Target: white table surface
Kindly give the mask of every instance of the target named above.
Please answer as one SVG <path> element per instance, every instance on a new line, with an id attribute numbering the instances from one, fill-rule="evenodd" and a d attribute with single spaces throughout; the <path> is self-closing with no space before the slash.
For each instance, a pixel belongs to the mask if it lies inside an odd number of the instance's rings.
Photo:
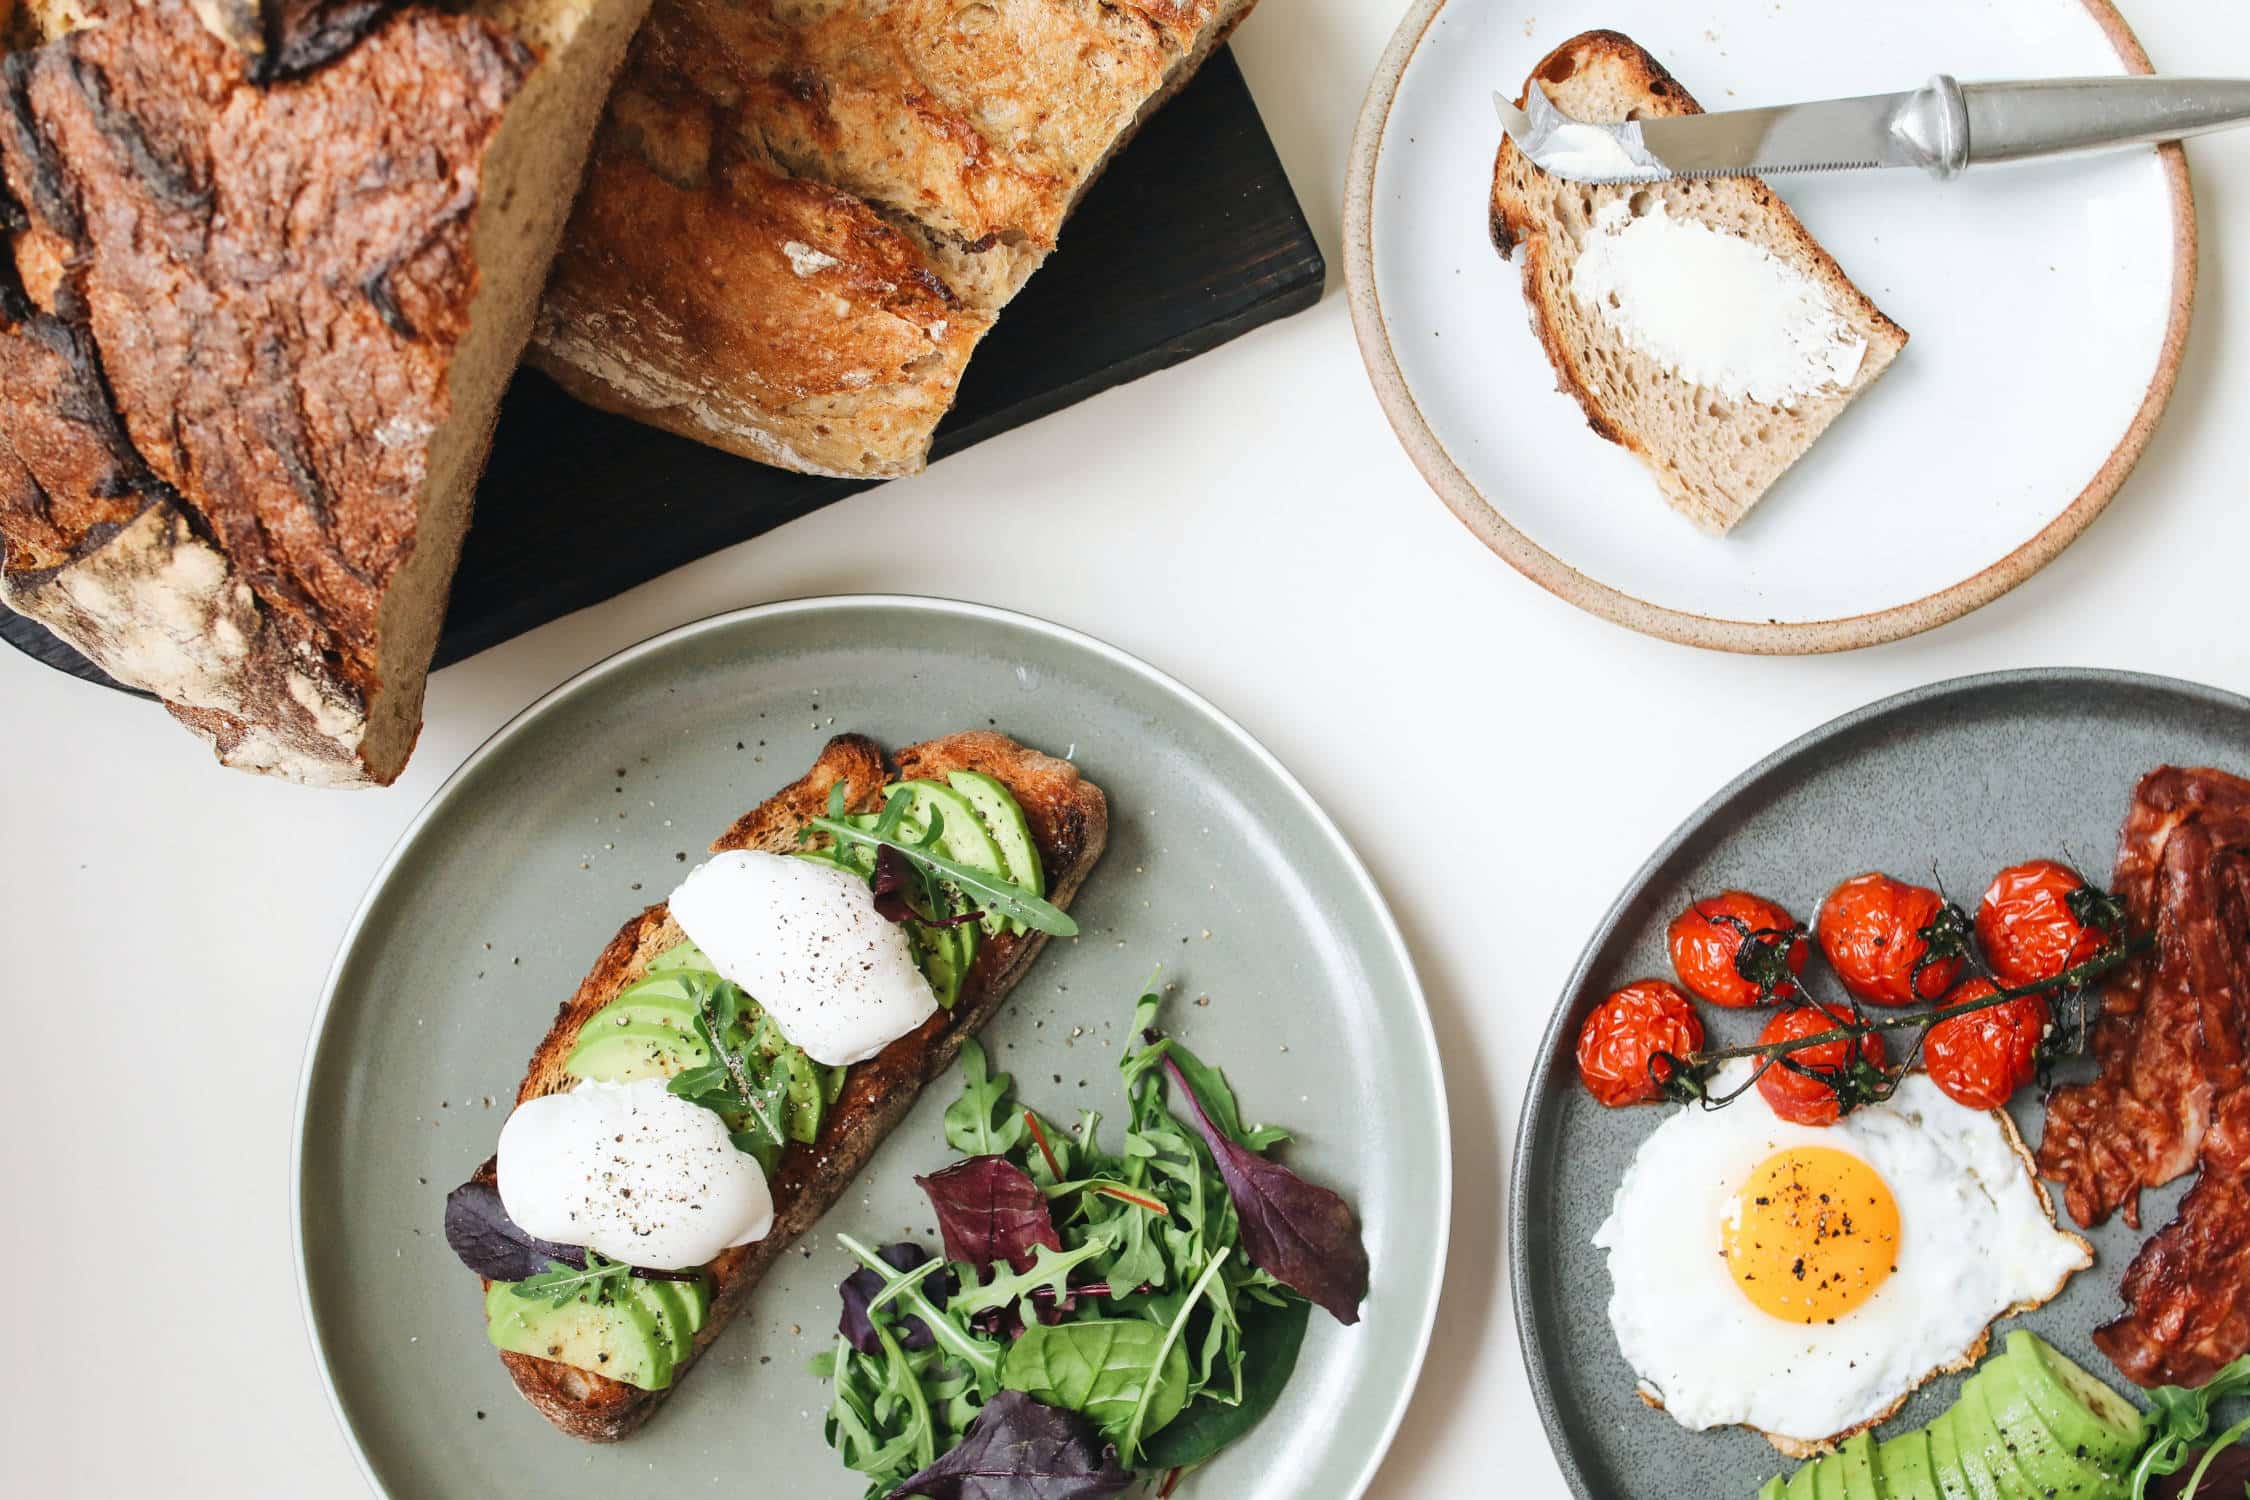
<path id="1" fill-rule="evenodd" d="M 0 921 L 12 1058 L 0 1089 L 0 1259 L 12 1305 L 0 1372 L 0 1490 L 20 1496 L 360 1496 L 365 1488 L 325 1402 L 297 1307 L 287 1209 L 292 1104 L 312 1011 L 333 948 L 370 874 L 415 810 L 485 735 L 562 678 L 645 635 L 727 608 L 804 594 L 891 590 L 970 598 L 1066 622 L 1150 659 L 1237 716 L 1310 786 L 1367 858 L 1414 944 L 1445 1054 L 1456 1148 L 1454 1232 L 1442 1318 L 1417 1399 L 1373 1494 L 1497 1494 L 1545 1500 L 1564 1495 L 1526 1395 L 1502 1265 L 1505 1166 L 1531 1048 L 1584 937 L 1647 851 L 1723 781 L 1779 743 L 1869 699 L 1953 674 L 2055 663 L 2141 668 L 2250 691 L 2250 132 L 2192 147 L 2204 242 L 2201 302 L 2176 401 L 2141 466 L 2105 516 L 2051 568 L 1988 609 L 1920 638 L 1843 658 L 1764 660 L 1709 655 L 1637 637 L 1552 600 L 1487 553 L 1426 490 L 1394 441 L 1362 375 L 1343 304 L 1338 233 L 1346 148 L 1365 82 L 1394 20 L 1394 0 L 1271 0 L 1236 46 L 1335 275 L 1319 308 L 697 564 L 437 675 L 418 754 L 395 788 L 321 794 L 224 771 L 157 711 L 0 652 Z M 2250 76 L 2250 5 L 2136 0 L 2128 9 L 2159 68 Z M 1028 539 L 1020 549 L 871 546 L 964 526 Z M 1492 885 L 1467 904 L 1456 872 L 1429 860 L 1431 817 Z"/>

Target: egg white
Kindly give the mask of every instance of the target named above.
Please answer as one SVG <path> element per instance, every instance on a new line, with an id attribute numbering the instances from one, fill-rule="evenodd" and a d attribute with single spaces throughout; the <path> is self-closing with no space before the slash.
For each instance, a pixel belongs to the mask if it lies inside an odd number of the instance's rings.
<path id="1" fill-rule="evenodd" d="M 1680 1107 L 1640 1146 L 1592 1243 L 1605 1251 L 1613 1285 L 1608 1314 L 1623 1356 L 1642 1382 L 1643 1393 L 1691 1430 L 1739 1423 L 1757 1429 L 1791 1451 L 1818 1445 L 1883 1417 L 1926 1379 L 1971 1357 L 1988 1326 L 2004 1314 L 2044 1302 L 2092 1258 L 2084 1240 L 2056 1229 L 2046 1195 L 2033 1178 L 2004 1117 L 1959 1106 L 1922 1074 L 1913 1074 L 1888 1102 L 1854 1111 L 1830 1128 L 1798 1126 L 1779 1120 L 1754 1088 L 1722 1110 Z M 1901 1223 L 1895 1272 L 1860 1306 L 1829 1324 L 1808 1326 L 1774 1317 L 1748 1301 L 1724 1259 L 1722 1227 L 1742 1186 L 1761 1162 L 1789 1147 L 1830 1147 L 1861 1157 L 1897 1200 Z M 1720 1071 L 1713 1092 L 1727 1093 L 1747 1079 L 1751 1064 L 1741 1060 Z"/>

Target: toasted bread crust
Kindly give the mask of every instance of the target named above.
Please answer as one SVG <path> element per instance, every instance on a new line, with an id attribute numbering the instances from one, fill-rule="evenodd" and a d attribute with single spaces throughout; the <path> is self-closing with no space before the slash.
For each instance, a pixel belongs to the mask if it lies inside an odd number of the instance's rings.
<path id="1" fill-rule="evenodd" d="M 1523 251 L 1522 280 L 1533 328 L 1564 392 L 1574 398 L 1595 434 L 1632 452 L 1649 467 L 1669 502 L 1702 528 L 1721 533 L 1746 514 L 1795 453 L 1749 492 L 1715 499 L 1684 477 L 1676 455 L 1663 451 L 1663 438 L 1644 431 L 1604 393 L 1612 386 L 1592 363 L 1592 351 L 1551 289 L 1567 282 L 1570 246 L 1557 244 L 1556 228 L 1534 188 L 1548 179 L 1504 135 L 1495 159 L 1489 226 L 1494 247 L 1504 258 Z M 1704 189 L 1739 196 L 1747 214 L 1762 222 L 1777 256 L 1800 267 L 1844 302 L 1869 343 L 1862 371 L 1804 441 L 1808 445 L 1847 402 L 1874 382 L 1910 337 L 1855 285 L 1839 263 L 1761 180 L 1743 177 L 1715 185 L 1665 184 L 1657 192 Z M 1604 85 L 1636 99 L 1637 115 L 1673 117 L 1704 113 L 1694 96 L 1655 57 L 1621 32 L 1595 29 L 1566 40 L 1535 65 L 1515 103 L 1523 108 L 1535 82 L 1565 111 L 1592 119 L 1603 115 L 1572 100 L 1572 85 L 1600 72 Z M 1587 217 L 1599 203 L 1635 192 L 1631 184 L 1586 187 Z"/>
<path id="2" fill-rule="evenodd" d="M 738 1312 L 769 1266 L 835 1202 L 929 1082 L 949 1067 L 963 1040 L 984 1025 L 1045 944 L 1046 936 L 1032 931 L 983 940 L 955 1005 L 867 1062 L 855 1065 L 815 1144 L 789 1146 L 771 1183 L 776 1212 L 773 1230 L 762 1240 L 723 1253 L 713 1265 L 712 1311 L 670 1388 L 647 1391 L 557 1362 L 505 1351 L 499 1354 L 524 1397 L 563 1432 L 590 1441 L 617 1441 L 637 1429 Z M 806 821 L 824 812 L 832 784 L 845 782 L 853 811 L 875 809 L 884 784 L 974 769 L 999 779 L 1019 801 L 1049 878 L 1048 900 L 1066 910 L 1107 844 L 1106 796 L 1069 764 L 988 731 L 969 731 L 907 747 L 891 758 L 866 737 L 850 733 L 832 739 L 806 774 L 745 814 L 710 845 L 713 852 L 738 849 L 794 850 Z M 610 941 L 532 1054 L 517 1103 L 576 1086 L 562 1067 L 585 1023 L 684 935 L 661 901 L 632 917 Z M 492 1181 L 495 1163 L 488 1160 L 477 1175 Z"/>

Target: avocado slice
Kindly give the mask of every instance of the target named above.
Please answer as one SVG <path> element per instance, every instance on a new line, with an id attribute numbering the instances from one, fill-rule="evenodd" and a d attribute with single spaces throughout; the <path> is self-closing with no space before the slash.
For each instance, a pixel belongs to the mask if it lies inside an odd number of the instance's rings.
<path id="1" fill-rule="evenodd" d="M 1952 1425 L 1949 1413 L 1942 1415 L 1925 1429 L 1929 1442 L 1932 1474 L 1938 1484 L 1941 1500 L 1978 1500 L 1968 1482 L 1957 1448 Z"/>
<path id="2" fill-rule="evenodd" d="M 1823 1461 L 1817 1458 L 1803 1463 L 1790 1477 L 1782 1492 L 1784 1500 L 1818 1500 L 1818 1472 Z"/>
<path id="3" fill-rule="evenodd" d="M 690 1336 L 698 1334 L 707 1323 L 711 1305 L 711 1284 L 706 1274 L 699 1274 L 695 1281 L 667 1283 L 679 1296 L 687 1318 L 687 1329 Z"/>
<path id="4" fill-rule="evenodd" d="M 618 1026 L 637 1021 L 692 1032 L 698 1015 L 697 994 L 717 977 L 688 970 L 676 970 L 645 978 L 626 988 L 589 1019 L 580 1034 L 589 1035 L 606 1026 Z"/>
<path id="5" fill-rule="evenodd" d="M 675 1364 L 684 1357 L 692 1342 L 684 1304 L 671 1291 L 672 1283 L 634 1278 L 627 1282 L 628 1292 L 654 1319 L 658 1333 Z"/>
<path id="6" fill-rule="evenodd" d="M 909 931 L 919 966 L 928 980 L 941 1009 L 951 1010 L 958 998 L 961 987 L 975 954 L 979 924 L 964 923 L 953 927 L 932 927 L 915 923 Z"/>
<path id="7" fill-rule="evenodd" d="M 645 1389 L 668 1387 L 678 1363 L 671 1348 L 660 1332 L 655 1314 L 635 1296 L 608 1303 L 589 1290 L 557 1307 L 545 1299 L 516 1296 L 513 1283 L 494 1283 L 487 1293 L 488 1339 L 501 1349 L 560 1362 Z"/>
<path id="8" fill-rule="evenodd" d="M 1003 783 L 984 773 L 964 770 L 950 773 L 947 783 L 973 806 L 1000 851 L 1008 880 L 1037 896 L 1045 897 L 1046 891 L 1042 862 L 1022 808 Z M 1027 930 L 1021 922 L 1011 920 L 1009 926 L 1019 932 Z"/>
<path id="9" fill-rule="evenodd" d="M 2030 1405 L 2060 1446 L 2105 1473 L 2116 1475 L 2129 1472 L 2145 1440 L 2145 1421 L 2137 1407 L 2026 1329 L 2009 1332 L 1999 1364 L 2006 1364 Z"/>
<path id="10" fill-rule="evenodd" d="M 564 1062 L 565 1071 L 579 1078 L 612 1083 L 624 1083 L 652 1077 L 669 1077 L 688 1068 L 702 1066 L 709 1058 L 701 1039 L 676 1027 L 643 1021 L 588 1027 Z"/>
<path id="11" fill-rule="evenodd" d="M 2121 1480 L 2055 1438 L 2030 1402 L 2017 1363 L 2005 1356 L 1989 1361 L 1964 1387 L 1963 1401 L 1982 1401 L 1988 1418 L 2003 1440 L 2028 1490 L 2043 1500 L 2095 1500 L 2125 1491 Z"/>
<path id="12" fill-rule="evenodd" d="M 2000 1440 L 1981 1413 L 1970 1413 L 1959 1401 L 1938 1419 L 1938 1424 L 1951 1430 L 1960 1472 L 1975 1500 L 2017 1500 L 2010 1490 L 2002 1487 L 1993 1469 L 1993 1458 Z M 2008 1463 L 2005 1452 L 1998 1452 L 2002 1464 Z"/>
<path id="13" fill-rule="evenodd" d="M 1816 1500 L 1847 1500 L 1844 1473 L 1840 1453 L 1821 1457 L 1809 1466 L 1813 1476 L 1813 1493 Z"/>
<path id="14" fill-rule="evenodd" d="M 2022 1496 L 2027 1500 L 2053 1500 L 2062 1496 L 2089 1498 L 2108 1488 L 2108 1476 L 2097 1469 L 2080 1470 L 2076 1459 L 2052 1449 L 2052 1440 L 2041 1430 L 2036 1451 L 2017 1442 L 2014 1429 L 2001 1418 L 2009 1412 L 2009 1401 L 1995 1391 L 1987 1373 L 1981 1370 L 1962 1382 L 1961 1400 L 1954 1404 L 1970 1411 L 1965 1419 L 1988 1429 L 1994 1445 L 1987 1449 L 1993 1475 L 2005 1496 Z M 2086 1481 L 2095 1484 L 2095 1489 L 2086 1490 Z"/>
<path id="15" fill-rule="evenodd" d="M 1841 1489 L 1837 1492 L 1842 1500 L 1885 1500 L 1879 1485 L 1875 1443 L 1870 1432 L 1863 1430 L 1846 1440 L 1836 1456 L 1828 1461 L 1837 1468 L 1841 1481 Z"/>
<path id="16" fill-rule="evenodd" d="M 939 848 L 949 858 L 989 874 L 1013 880 L 1008 864 L 982 816 L 966 795 L 947 785 L 920 779 L 899 782 L 885 793 L 903 789 L 914 798 L 909 815 L 925 829 L 931 825 L 933 811 L 941 821 Z M 1009 919 L 988 910 L 980 920 L 985 931 L 996 937 L 1009 929 Z"/>
<path id="17" fill-rule="evenodd" d="M 1784 1500 L 1786 1476 L 1777 1475 L 1765 1481 L 1757 1493 L 1756 1500 Z"/>
<path id="18" fill-rule="evenodd" d="M 712 965 L 692 941 L 684 940 L 653 957 L 648 964 L 647 972 L 652 975 L 676 969 L 712 970 Z"/>
<path id="19" fill-rule="evenodd" d="M 1929 1434 L 1918 1429 L 1902 1433 L 1884 1442 L 1877 1451 L 1877 1468 L 1883 1500 L 1941 1500 L 1941 1492 L 1933 1472 Z"/>

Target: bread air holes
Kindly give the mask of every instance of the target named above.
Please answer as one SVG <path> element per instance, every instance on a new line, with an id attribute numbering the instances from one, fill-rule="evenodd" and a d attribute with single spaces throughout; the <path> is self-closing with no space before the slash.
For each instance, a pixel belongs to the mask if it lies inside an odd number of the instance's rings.
<path id="1" fill-rule="evenodd" d="M 1631 216 L 1636 219 L 1645 217 L 1653 205 L 1653 195 L 1645 189 L 1634 192 L 1628 200 L 1628 209 Z"/>

